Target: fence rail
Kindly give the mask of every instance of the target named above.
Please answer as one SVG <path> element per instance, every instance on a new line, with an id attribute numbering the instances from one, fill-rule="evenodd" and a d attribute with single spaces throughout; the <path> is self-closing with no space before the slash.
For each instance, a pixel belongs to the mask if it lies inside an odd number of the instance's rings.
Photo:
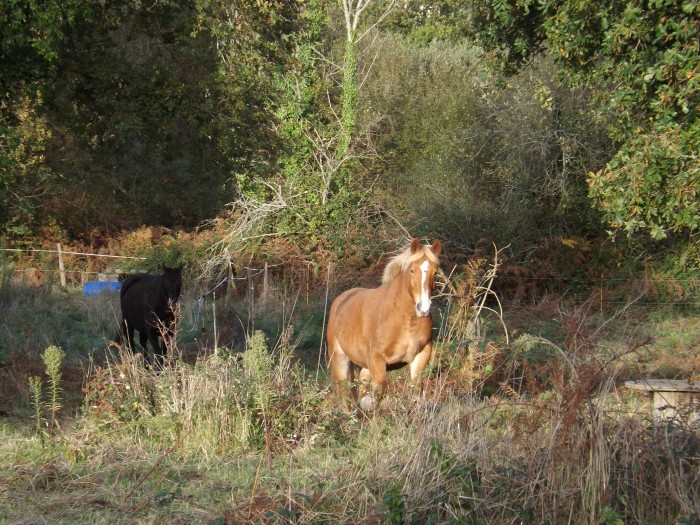
<path id="1" fill-rule="evenodd" d="M 63 249 L 59 242 L 56 249 L 24 248 L 8 248 L 0 247 L 0 254 L 6 252 L 22 254 L 41 253 L 57 255 L 57 268 L 27 269 L 19 269 L 15 268 L 11 271 L 25 273 L 34 272 L 59 274 L 61 285 L 65 287 L 68 282 L 67 276 L 72 276 L 71 280 L 73 284 L 81 285 L 90 280 L 92 276 L 98 276 L 99 280 L 106 280 L 121 272 L 101 271 L 92 271 L 88 269 L 71 269 L 63 258 L 66 255 L 81 257 L 107 258 L 119 260 L 148 260 L 145 257 L 84 252 Z M 236 281 L 247 281 L 246 294 L 252 299 L 256 292 L 264 299 L 267 295 L 269 288 L 269 271 L 276 267 L 285 266 L 285 263 L 271 264 L 266 262 L 263 268 L 243 266 L 245 274 L 237 277 L 229 270 L 228 275 L 224 280 L 230 290 Z M 606 277 L 579 279 L 569 276 L 527 276 L 527 282 L 558 282 L 570 284 L 579 280 L 583 283 L 603 289 L 621 283 L 631 282 L 629 278 L 619 277 Z M 644 303 L 662 306 L 669 305 L 697 305 L 692 297 L 665 300 L 659 297 L 646 297 Z M 691 284 L 692 290 L 697 290 L 698 280 L 691 278 L 680 278 L 669 276 L 653 276 L 653 282 L 681 285 Z M 625 300 L 601 299 L 605 303 L 611 305 L 626 304 Z M 312 277 L 308 276 L 301 281 L 305 281 L 307 300 L 310 292 L 309 285 Z M 509 300 L 503 297 L 503 304 L 518 303 L 528 299 Z M 507 283 L 512 277 L 501 275 L 502 282 Z M 0 270 L 4 270 L 5 258 L 0 263 Z M 254 283 L 261 274 L 263 282 Z"/>
<path id="2" fill-rule="evenodd" d="M 29 252 L 54 253 L 58 254 L 77 255 L 95 257 L 117 258 L 122 259 L 133 259 L 146 260 L 145 257 L 128 256 L 105 254 L 98 254 L 83 252 L 71 251 L 63 250 L 58 248 L 55 250 L 29 248 L 25 249 L 19 248 L 0 248 L 0 251 L 11 252 L 20 252 L 24 253 Z"/>
<path id="3" fill-rule="evenodd" d="M 103 254 L 66 250 L 62 248 L 61 244 L 57 243 L 56 249 L 18 248 L 0 248 L 0 252 L 27 253 L 38 253 L 55 254 L 57 258 L 57 268 L 44 268 L 40 269 L 32 268 L 12 269 L 12 272 L 50 274 L 58 273 L 62 287 L 67 286 L 68 282 L 67 276 L 72 275 L 81 277 L 71 279 L 71 284 L 82 285 L 91 280 L 84 276 L 96 276 L 101 277 L 100 281 L 113 281 L 120 272 L 108 271 L 92 271 L 85 269 L 68 269 L 62 256 L 67 255 L 87 257 L 135 260 L 148 260 L 145 257 Z M 270 285 L 268 272 L 273 268 L 284 266 L 284 263 L 272 264 L 266 262 L 263 268 L 244 266 L 245 275 L 238 277 L 234 276 L 230 268 L 227 276 L 212 289 L 201 295 L 206 296 L 226 283 L 226 292 L 231 292 L 236 281 L 246 281 L 246 294 L 250 302 L 254 301 L 255 294 L 259 294 L 259 298 L 264 302 L 268 295 Z M 257 285 L 255 283 L 262 274 L 262 282 Z M 6 270 L 2 267 L 7 263 L 3 260 L 0 270 Z"/>

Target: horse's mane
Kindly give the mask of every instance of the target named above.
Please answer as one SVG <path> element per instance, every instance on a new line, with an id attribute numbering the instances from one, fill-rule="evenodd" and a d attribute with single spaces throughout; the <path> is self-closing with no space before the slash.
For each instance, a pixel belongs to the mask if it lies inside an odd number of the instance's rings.
<path id="1" fill-rule="evenodd" d="M 422 245 L 415 253 L 411 253 L 411 245 L 402 252 L 392 258 L 384 269 L 382 281 L 383 284 L 390 282 L 406 270 L 410 263 L 425 256 L 432 262 L 439 265 L 439 259 L 433 252 L 430 245 Z"/>

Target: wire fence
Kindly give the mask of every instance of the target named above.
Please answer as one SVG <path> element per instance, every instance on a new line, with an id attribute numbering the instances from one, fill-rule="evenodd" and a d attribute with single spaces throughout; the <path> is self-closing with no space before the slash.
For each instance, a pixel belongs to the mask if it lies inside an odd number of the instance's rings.
<path id="1" fill-rule="evenodd" d="M 563 297 L 577 286 L 595 288 L 601 295 L 601 302 L 611 306 L 628 304 L 628 298 L 602 297 L 607 295 L 624 292 L 625 284 L 630 289 L 634 288 L 634 293 L 642 296 L 641 304 L 664 306 L 700 306 L 700 278 L 689 277 L 685 278 L 665 275 L 641 275 L 633 279 L 617 276 L 582 277 L 567 275 L 551 275 L 545 276 L 529 275 L 521 279 L 501 273 L 497 278 L 501 285 L 501 302 L 505 305 L 514 305 L 533 302 L 549 293 Z M 81 286 L 90 281 L 117 281 L 122 274 L 131 273 L 114 267 L 92 270 L 88 269 L 90 264 L 84 260 L 89 258 L 132 261 L 146 261 L 145 257 L 66 250 L 58 242 L 56 249 L 20 248 L 0 248 L 1 255 L 0 268 L 5 273 L 7 262 L 5 252 L 29 256 L 36 254 L 56 256 L 50 260 L 41 260 L 41 267 L 12 268 L 10 272 L 46 276 L 50 279 L 59 278 L 62 286 L 72 285 Z M 245 275 L 234 275 L 229 267 L 228 275 L 210 289 L 203 292 L 202 296 L 210 294 L 224 286 L 229 293 L 237 282 L 247 281 L 245 295 L 267 297 L 269 290 L 269 274 L 274 268 L 283 267 L 286 263 L 266 264 L 262 267 L 242 266 Z M 310 292 L 311 275 L 306 275 L 298 284 L 306 287 L 307 303 Z M 529 286 L 532 291 L 521 293 L 514 288 L 524 285 Z M 259 277 L 262 282 L 255 284 Z M 675 291 L 677 297 L 671 297 Z M 205 284 L 203 288 L 211 287 Z"/>
<path id="2" fill-rule="evenodd" d="M 124 269 L 109 267 L 98 270 L 88 270 L 90 263 L 84 259 L 95 258 L 107 258 L 115 260 L 146 261 L 146 257 L 84 252 L 86 251 L 64 250 L 58 242 L 56 249 L 36 249 L 0 248 L 0 270 L 3 275 L 14 274 L 24 274 L 35 282 L 54 282 L 57 276 L 62 286 L 84 286 L 95 281 L 108 283 L 121 280 L 125 275 L 145 270 Z M 243 266 L 239 268 L 245 275 L 235 275 L 230 264 L 226 276 L 214 278 L 219 282 L 212 287 L 210 283 L 211 279 L 201 279 L 195 286 L 197 293 L 204 289 L 197 300 L 198 305 L 207 296 L 219 291 L 219 296 L 234 293 L 237 283 L 246 282 L 245 289 L 246 300 L 250 302 L 261 299 L 265 301 L 270 291 L 270 272 L 279 267 L 284 267 L 285 263 L 272 264 L 267 262 L 261 267 Z M 26 261 L 18 267 L 9 265 L 4 252 L 30 256 L 36 254 L 53 256 L 49 259 L 31 262 Z M 307 303 L 310 289 L 308 282 L 311 278 L 311 269 L 306 276 L 299 280 L 307 288 Z M 114 291 L 115 287 L 105 288 Z"/>
<path id="3" fill-rule="evenodd" d="M 127 259 L 146 260 L 146 257 L 128 256 L 105 254 L 98 254 L 85 252 L 81 252 L 58 249 L 54 250 L 29 248 L 25 249 L 11 248 L 0 248 L 0 251 L 8 252 L 31 253 L 35 252 L 38 253 L 50 253 L 70 255 L 77 255 L 93 257 L 99 257 L 121 259 Z"/>

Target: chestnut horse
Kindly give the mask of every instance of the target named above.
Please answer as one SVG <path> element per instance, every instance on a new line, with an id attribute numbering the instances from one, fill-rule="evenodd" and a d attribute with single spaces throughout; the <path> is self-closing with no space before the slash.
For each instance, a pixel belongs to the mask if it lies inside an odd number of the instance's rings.
<path id="1" fill-rule="evenodd" d="M 363 410 L 373 410 L 375 395 L 378 400 L 386 387 L 386 372 L 409 364 L 411 377 L 414 381 L 430 360 L 432 353 L 432 341 L 431 296 L 439 263 L 438 259 L 442 246 L 439 240 L 435 240 L 431 246 L 422 244 L 418 238 L 414 238 L 408 249 L 393 258 L 385 268 L 381 287 L 375 289 L 355 288 L 346 291 L 336 298 L 331 307 L 326 337 L 328 350 L 328 362 L 336 394 L 341 395 L 346 381 L 351 384 L 352 401 Z M 353 385 L 354 379 L 354 365 L 361 367 L 360 380 L 364 387 L 369 386 L 369 391 L 358 400 L 357 386 Z"/>

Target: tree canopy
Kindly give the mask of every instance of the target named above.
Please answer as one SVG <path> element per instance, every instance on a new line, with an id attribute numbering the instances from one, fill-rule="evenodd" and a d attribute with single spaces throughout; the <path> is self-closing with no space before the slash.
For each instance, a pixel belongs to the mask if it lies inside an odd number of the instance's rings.
<path id="1" fill-rule="evenodd" d="M 311 249 L 340 247 L 363 228 L 369 233 L 388 220 L 427 235 L 453 236 L 466 245 L 483 236 L 511 239 L 565 232 L 591 236 L 603 231 L 659 239 L 677 236 L 696 237 L 700 223 L 698 81 L 700 1 L 505 0 L 454 0 L 342 3 L 319 0 L 281 2 L 161 1 L 146 5 L 133 0 L 48 2 L 2 0 L 0 58 L 0 174 L 0 232 L 18 243 L 45 236 L 89 237 L 93 230 L 107 232 L 148 224 L 192 228 L 216 216 L 239 216 L 257 208 L 263 235 L 288 236 Z M 347 18 L 355 9 L 360 15 L 347 33 Z"/>
<path id="2" fill-rule="evenodd" d="M 555 57 L 570 82 L 591 86 L 599 106 L 599 119 L 607 121 L 609 135 L 618 147 L 605 168 L 589 173 L 590 195 L 611 227 L 630 233 L 642 230 L 659 240 L 672 232 L 697 232 L 700 222 L 700 164 L 698 158 L 700 142 L 698 65 L 700 61 L 700 1 L 675 2 L 671 0 L 609 2 L 601 1 L 551 1 L 509 0 L 496 2 L 476 1 L 477 35 L 482 43 L 500 53 L 509 66 L 522 66 L 533 54 L 545 51 Z"/>

